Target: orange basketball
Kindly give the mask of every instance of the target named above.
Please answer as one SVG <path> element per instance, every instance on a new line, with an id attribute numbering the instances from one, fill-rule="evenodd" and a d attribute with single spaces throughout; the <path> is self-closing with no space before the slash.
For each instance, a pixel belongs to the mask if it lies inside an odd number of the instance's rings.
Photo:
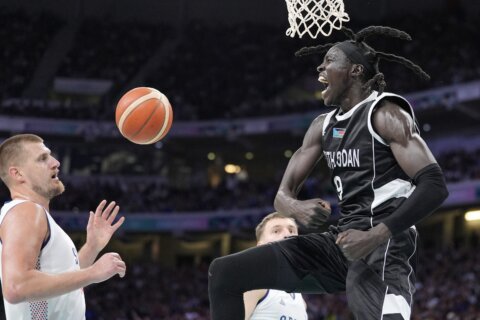
<path id="1" fill-rule="evenodd" d="M 163 138 L 169 131 L 171 127 L 173 116 L 172 108 L 169 101 L 166 96 L 159 91 L 153 88 L 143 87 L 139 87 L 131 90 L 124 94 L 117 104 L 116 111 L 116 124 L 119 130 L 124 137 L 133 142 L 139 144 L 151 144 L 156 142 Z"/>

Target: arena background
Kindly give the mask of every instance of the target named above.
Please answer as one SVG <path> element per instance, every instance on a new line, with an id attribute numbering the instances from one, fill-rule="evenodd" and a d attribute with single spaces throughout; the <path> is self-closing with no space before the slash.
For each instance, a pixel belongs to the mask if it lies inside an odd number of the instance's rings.
<path id="1" fill-rule="evenodd" d="M 0 4 L 0 42 L 0 139 L 16 133 L 30 132 L 41 135 L 62 163 L 61 176 L 67 187 L 66 192 L 52 203 L 51 212 L 80 247 L 84 243 L 87 214 L 103 198 L 118 201 L 127 220 L 107 250 L 117 250 L 128 263 L 127 277 L 86 288 L 87 319 L 209 319 L 206 270 L 212 258 L 255 246 L 253 229 L 263 216 L 272 211 L 273 199 L 289 157 L 299 146 L 310 121 L 317 115 L 327 111 L 318 98 L 317 71 L 320 57 L 297 59 L 293 54 L 299 47 L 326 41 L 322 36 L 318 40 L 286 38 L 287 14 L 283 0 L 116 0 L 50 1 L 2 0 Z M 478 23 L 480 2 L 471 0 L 344 1 L 351 20 L 346 26 L 356 29 L 374 24 L 394 26 L 408 31 L 414 40 L 408 43 L 397 40 L 373 39 L 373 43 L 382 50 L 408 56 L 433 76 L 429 83 L 418 81 L 414 74 L 400 66 L 382 62 L 389 90 L 403 94 L 412 102 L 424 137 L 445 172 L 450 194 L 442 208 L 418 226 L 421 235 L 420 256 L 413 319 L 480 319 L 480 221 L 466 221 L 465 213 L 480 208 L 480 53 Z M 167 138 L 152 146 L 137 146 L 122 138 L 114 124 L 115 103 L 123 93 L 137 86 L 153 86 L 169 96 L 175 114 L 172 129 Z M 351 319 L 344 295 L 316 296 L 308 295 L 307 300 L 310 319 Z M 325 166 L 320 166 L 305 184 L 300 197 L 323 196 L 334 203 L 333 223 L 338 216 L 335 197 Z M 2 185 L 0 200 L 7 200 L 9 195 Z M 342 33 L 332 34 L 333 40 L 343 39 Z"/>

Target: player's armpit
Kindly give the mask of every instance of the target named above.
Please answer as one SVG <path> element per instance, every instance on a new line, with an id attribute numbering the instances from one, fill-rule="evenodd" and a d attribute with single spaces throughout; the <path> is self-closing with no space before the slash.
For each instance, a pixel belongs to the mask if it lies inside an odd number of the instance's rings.
<path id="1" fill-rule="evenodd" d="M 245 313 L 245 320 L 249 320 L 255 309 L 259 301 L 263 298 L 264 298 L 267 293 L 268 289 L 261 289 L 257 290 L 254 290 L 245 292 L 243 296 L 244 297 Z"/>

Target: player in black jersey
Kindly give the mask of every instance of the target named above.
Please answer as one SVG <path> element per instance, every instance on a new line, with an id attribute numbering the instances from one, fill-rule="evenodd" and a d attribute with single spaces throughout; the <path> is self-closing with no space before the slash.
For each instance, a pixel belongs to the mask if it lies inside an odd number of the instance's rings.
<path id="1" fill-rule="evenodd" d="M 346 291 L 350 309 L 358 320 L 382 319 L 410 319 L 414 291 L 417 233 L 414 225 L 439 207 L 448 194 L 442 172 L 428 148 L 418 133 L 412 108 L 402 96 L 383 92 L 386 84 L 377 64 L 381 58 L 402 63 L 424 78 L 429 77 L 422 69 L 403 57 L 376 51 L 365 43 L 366 37 L 377 34 L 410 39 L 407 33 L 389 27 L 368 27 L 355 34 L 350 29 L 343 29 L 351 40 L 338 43 L 301 49 L 297 54 L 302 55 L 327 52 L 319 68 L 319 81 L 327 87 L 322 93 L 325 105 L 337 107 L 334 111 L 319 116 L 313 121 L 304 138 L 303 143 L 290 160 L 275 200 L 275 209 L 296 218 L 301 224 L 313 226 L 326 222 L 330 214 L 329 204 L 319 198 L 302 201 L 296 198 L 303 183 L 320 159 L 325 159 L 332 173 L 332 181 L 337 191 L 341 216 L 336 226 L 331 226 L 328 232 L 302 235 L 213 260 L 209 270 L 209 290 L 212 320 L 244 319 L 242 297 L 243 292 L 254 289 L 269 288 L 301 293 L 330 293 Z"/>

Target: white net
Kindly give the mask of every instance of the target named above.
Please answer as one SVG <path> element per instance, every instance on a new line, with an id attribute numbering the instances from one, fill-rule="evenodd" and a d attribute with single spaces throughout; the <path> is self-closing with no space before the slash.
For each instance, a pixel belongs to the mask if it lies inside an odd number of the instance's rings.
<path id="1" fill-rule="evenodd" d="M 348 22 L 350 19 L 348 15 L 344 10 L 343 0 L 286 0 L 288 12 L 288 18 L 290 26 L 286 32 L 287 36 L 293 37 L 297 34 L 300 39 L 307 32 L 311 38 L 316 38 L 320 32 L 325 36 L 329 36 L 334 29 L 339 30 L 344 22 Z"/>

